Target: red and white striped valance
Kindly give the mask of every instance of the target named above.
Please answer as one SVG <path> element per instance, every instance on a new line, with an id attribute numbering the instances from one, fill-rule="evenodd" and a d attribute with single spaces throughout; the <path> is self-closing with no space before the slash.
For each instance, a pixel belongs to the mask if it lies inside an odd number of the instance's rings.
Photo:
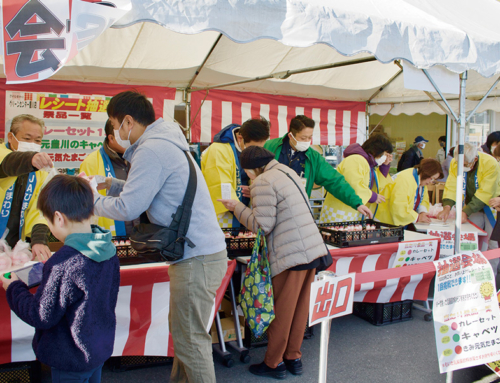
<path id="1" fill-rule="evenodd" d="M 283 136 L 288 130 L 290 121 L 295 115 L 303 114 L 315 120 L 316 124 L 313 139 L 313 144 L 346 146 L 356 142 L 361 143 L 365 141 L 366 131 L 365 103 L 360 102 L 332 101 L 316 99 L 231 91 L 211 90 L 203 103 L 206 93 L 201 91 L 192 93 L 191 100 L 191 114 L 192 118 L 197 115 L 192 125 L 191 142 L 212 142 L 214 135 L 226 126 L 232 123 L 240 124 L 250 118 L 262 116 L 269 120 L 271 124 L 271 139 Z"/>

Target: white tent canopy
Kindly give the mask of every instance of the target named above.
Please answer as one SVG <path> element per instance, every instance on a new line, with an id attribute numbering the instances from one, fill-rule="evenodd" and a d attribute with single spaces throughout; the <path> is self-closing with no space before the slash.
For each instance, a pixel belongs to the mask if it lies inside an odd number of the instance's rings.
<path id="1" fill-rule="evenodd" d="M 131 0 L 132 10 L 114 26 L 123 28 L 107 30 L 51 78 L 60 80 L 91 81 L 125 84 L 150 84 L 184 89 L 191 85 L 195 89 L 238 81 L 249 81 L 257 77 L 274 74 L 278 77 L 232 85 L 222 89 L 346 101 L 368 101 L 376 91 L 401 70 L 392 60 L 403 59 L 422 69 L 441 64 L 456 72 L 470 70 L 467 93 L 476 99 L 488 90 L 495 78 L 484 78 L 500 71 L 500 4 L 494 0 L 482 0 L 478 2 L 443 0 L 437 3 L 429 0 L 331 1 L 310 0 L 306 1 L 214 1 Z M 399 76 L 374 99 L 371 113 L 384 114 L 390 107 L 386 102 L 398 104 L 390 113 L 444 113 L 441 109 L 426 102 L 402 106 L 401 102 L 428 100 L 424 92 L 404 89 L 403 76 Z M 376 56 L 379 60 L 286 76 L 287 71 L 327 65 Z M 500 111 L 499 103 L 493 97 L 481 107 Z M 469 111 L 476 103 L 469 100 Z M 203 67 L 196 78 L 196 74 L 203 62 Z M 500 95 L 496 88 L 491 95 Z"/>

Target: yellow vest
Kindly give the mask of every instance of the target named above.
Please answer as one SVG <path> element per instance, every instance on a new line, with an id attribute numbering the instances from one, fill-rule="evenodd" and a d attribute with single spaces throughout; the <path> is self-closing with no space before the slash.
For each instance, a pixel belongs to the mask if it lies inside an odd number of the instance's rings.
<path id="1" fill-rule="evenodd" d="M 489 200 L 494 197 L 497 197 L 500 193 L 499 181 L 500 181 L 498 164 L 495 158 L 487 154 L 479 152 L 479 165 L 477 171 L 478 188 L 475 194 L 477 198 L 487 205 L 489 205 Z M 453 159 L 450 164 L 449 175 L 445 185 L 445 188 L 443 198 L 446 199 L 456 200 L 457 174 L 457 163 L 455 159 Z M 460 185 L 460 189 L 464 186 Z"/>
<path id="2" fill-rule="evenodd" d="M 98 175 L 106 177 L 104 162 L 101 155 L 100 150 L 96 150 L 88 155 L 82 163 L 80 167 L 80 172 L 85 172 L 89 176 L 94 175 Z M 112 236 L 116 236 L 115 225 L 115 221 L 112 219 L 104 217 L 98 217 L 98 225 L 103 228 L 112 232 Z M 100 195 L 106 196 L 108 190 L 104 189 L 99 191 Z"/>
<path id="3" fill-rule="evenodd" d="M 371 190 L 369 186 L 370 182 L 370 167 L 366 159 L 360 155 L 351 155 L 344 159 L 337 168 L 338 172 L 343 175 L 345 179 L 350 185 L 361 199 L 364 205 L 368 206 L 373 213 L 376 207 L 376 203 L 367 203 L 372 195 L 372 191 L 377 192 L 377 185 L 380 173 L 375 173 L 376 180 Z M 333 196 L 332 194 L 328 193 L 321 212 L 320 223 L 356 221 L 361 220 L 362 216 L 358 211 L 345 204 Z"/>
<path id="4" fill-rule="evenodd" d="M 413 174 L 414 168 L 409 168 L 399 173 L 394 181 L 388 184 L 383 190 L 381 194 L 385 197 L 386 201 L 380 204 L 377 214 L 377 220 L 389 224 L 400 226 L 405 226 L 415 221 L 419 214 L 414 210 L 416 193 L 418 187 Z M 428 211 L 430 206 L 427 187 L 424 187 L 423 196 L 420 206 L 424 206 Z"/>
<path id="5" fill-rule="evenodd" d="M 47 223 L 40 212 L 37 208 L 38 198 L 41 187 L 49 173 L 40 170 L 35 172 L 36 180 L 36 185 L 34 193 L 26 210 L 25 211 L 25 221 L 21 235 L 21 239 L 24 240 L 28 237 L 31 237 L 31 233 L 34 226 L 38 224 L 42 224 L 47 225 Z M 7 190 L 12 186 L 17 179 L 17 177 L 0 178 L 0 202 L 4 201 Z M 12 152 L 12 150 L 8 149 L 5 144 L 0 144 L 0 164 L 6 156 Z M 24 191 L 22 195 L 24 196 Z"/>
<path id="6" fill-rule="evenodd" d="M 238 199 L 236 192 L 237 187 L 236 170 L 236 162 L 232 148 L 229 143 L 216 143 L 211 144 L 203 153 L 201 159 L 201 169 L 209 190 L 210 196 L 221 227 L 231 227 L 233 215 L 225 208 L 223 204 L 216 200 L 221 198 L 221 183 L 227 183 L 231 184 L 231 199 Z"/>

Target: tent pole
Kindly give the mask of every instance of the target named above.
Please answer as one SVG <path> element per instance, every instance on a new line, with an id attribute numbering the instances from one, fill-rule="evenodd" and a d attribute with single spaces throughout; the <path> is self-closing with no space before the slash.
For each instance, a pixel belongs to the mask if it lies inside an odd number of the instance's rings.
<path id="1" fill-rule="evenodd" d="M 221 32 L 215 41 L 201 64 L 196 71 L 194 75 L 188 84 L 186 88 L 187 90 L 191 90 L 192 85 L 201 71 L 218 44 L 222 37 L 222 33 Z"/>
<path id="2" fill-rule="evenodd" d="M 452 121 L 449 115 L 446 115 L 446 141 L 445 158 L 446 158 L 452 146 L 451 143 L 451 135 Z"/>
<path id="3" fill-rule="evenodd" d="M 430 92 L 426 91 L 424 91 L 425 94 L 447 115 L 449 114 L 448 112 L 439 102 Z"/>
<path id="4" fill-rule="evenodd" d="M 450 112 L 457 121 L 459 120 L 455 113 L 442 93 L 437 85 L 427 71 L 428 70 L 422 69 L 423 72 L 426 76 L 434 88 L 438 93 L 443 101 L 446 105 Z M 465 93 L 464 91 L 464 95 L 465 97 Z M 465 109 L 465 105 L 464 103 L 464 107 Z"/>
<path id="5" fill-rule="evenodd" d="M 463 180 L 464 154 L 465 128 L 466 123 L 465 108 L 465 98 L 466 88 L 467 72 L 465 72 L 460 75 L 460 84 L 459 123 L 458 145 L 459 151 L 458 162 L 456 196 L 456 210 L 455 233 L 455 254 L 460 253 L 460 234 L 462 215 Z"/>
<path id="6" fill-rule="evenodd" d="M 201 90 L 208 90 L 247 83 L 259 81 L 273 78 L 278 79 L 285 79 L 295 74 L 299 74 L 321 70 L 330 69 L 352 65 L 375 61 L 378 61 L 374 56 L 369 57 L 351 60 L 329 64 L 305 68 L 274 73 L 268 75 L 260 76 L 250 79 L 242 80 L 231 82 L 210 86 L 198 88 L 198 86 L 192 89 L 198 91 Z"/>
<path id="7" fill-rule="evenodd" d="M 190 119 L 190 110 L 189 93 L 188 89 L 184 89 L 183 94 L 184 101 L 185 105 L 185 120 L 186 118 L 185 127 L 185 132 L 187 133 L 188 137 L 187 136 L 188 142 L 191 142 Z"/>
<path id="8" fill-rule="evenodd" d="M 496 86 L 500 81 L 500 77 L 498 77 L 498 78 L 485 95 L 479 102 L 476 106 L 469 114 L 466 121 L 467 122 L 470 120 L 482 103 L 486 100 L 488 96 L 491 92 Z"/>

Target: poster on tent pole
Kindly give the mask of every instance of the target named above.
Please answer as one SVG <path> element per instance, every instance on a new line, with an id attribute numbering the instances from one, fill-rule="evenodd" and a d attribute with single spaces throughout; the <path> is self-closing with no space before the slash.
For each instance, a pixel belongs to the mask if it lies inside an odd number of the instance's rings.
<path id="1" fill-rule="evenodd" d="M 102 145 L 105 137 L 105 124 L 108 118 L 106 110 L 112 95 L 97 95 L 63 94 L 36 92 L 6 91 L 5 120 L 5 138 L 6 143 L 12 120 L 16 116 L 22 114 L 30 114 L 43 120 L 45 124 L 42 146 L 42 152 L 48 153 L 57 168 L 78 168 L 89 153 L 99 149 Z"/>
<path id="2" fill-rule="evenodd" d="M 496 361 L 500 359 L 500 311 L 496 295 L 495 281 L 493 271 L 488 261 L 481 252 L 469 252 L 455 255 L 451 257 L 434 262 L 436 274 L 433 313 L 436 342 L 440 372 L 443 373 Z"/>
<path id="3" fill-rule="evenodd" d="M 455 233 L 452 231 L 442 230 L 438 230 L 428 229 L 427 234 L 432 236 L 441 238 L 440 253 L 440 259 L 445 258 L 451 256 L 455 254 L 454 247 L 455 237 Z M 468 252 L 475 251 L 479 250 L 478 243 L 478 236 L 476 232 L 461 232 L 460 249 L 461 252 Z"/>
<path id="4" fill-rule="evenodd" d="M 129 0 L 116 0 L 106 1 L 107 5 L 99 4 L 94 1 L 74 0 L 3 0 L 1 8 L 3 32 L 1 36 L 3 40 L 4 69 L 8 84 L 25 83 L 38 81 L 48 78 L 58 71 L 81 50 L 127 13 L 132 8 Z"/>

